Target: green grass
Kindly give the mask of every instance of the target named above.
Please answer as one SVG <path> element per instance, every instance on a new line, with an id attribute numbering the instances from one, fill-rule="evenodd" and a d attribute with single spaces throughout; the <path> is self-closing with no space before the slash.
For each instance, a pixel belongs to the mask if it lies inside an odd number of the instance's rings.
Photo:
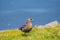
<path id="1" fill-rule="evenodd" d="M 0 40 L 60 40 L 60 26 L 57 26 L 53 28 L 33 28 L 29 34 L 29 36 L 27 32 L 27 36 L 23 36 L 22 34 L 25 34 L 19 30 L 9 30 L 2 32 L 0 32 Z"/>

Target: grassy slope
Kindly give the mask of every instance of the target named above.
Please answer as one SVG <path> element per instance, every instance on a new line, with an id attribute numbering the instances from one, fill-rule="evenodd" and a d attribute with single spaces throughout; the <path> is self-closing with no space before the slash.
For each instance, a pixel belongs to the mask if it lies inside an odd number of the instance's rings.
<path id="1" fill-rule="evenodd" d="M 26 36 L 22 36 L 23 32 L 22 32 L 19 30 L 8 30 L 4 32 L 0 32 L 0 40 L 60 40 L 60 26 L 57 26 L 53 28 L 33 28 L 31 32 L 29 34 L 31 35 Z"/>

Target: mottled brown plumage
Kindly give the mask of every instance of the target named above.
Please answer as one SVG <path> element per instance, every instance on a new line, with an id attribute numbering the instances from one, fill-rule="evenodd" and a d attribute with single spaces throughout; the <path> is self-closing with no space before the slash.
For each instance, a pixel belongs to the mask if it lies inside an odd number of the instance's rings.
<path id="1" fill-rule="evenodd" d="M 31 31 L 32 27 L 32 19 L 30 18 L 28 18 L 26 24 L 24 25 L 20 28 L 18 29 L 26 33 Z"/>

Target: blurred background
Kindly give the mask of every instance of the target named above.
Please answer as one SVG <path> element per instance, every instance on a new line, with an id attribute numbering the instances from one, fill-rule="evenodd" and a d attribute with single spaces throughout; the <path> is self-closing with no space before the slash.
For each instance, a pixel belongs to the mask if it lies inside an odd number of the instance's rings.
<path id="1" fill-rule="evenodd" d="M 13 29 L 21 27 L 24 23 L 25 24 L 27 18 L 33 18 L 34 19 L 33 26 L 36 25 L 43 25 L 55 20 L 59 22 L 60 22 L 60 0 L 0 0 L 0 30 Z"/>

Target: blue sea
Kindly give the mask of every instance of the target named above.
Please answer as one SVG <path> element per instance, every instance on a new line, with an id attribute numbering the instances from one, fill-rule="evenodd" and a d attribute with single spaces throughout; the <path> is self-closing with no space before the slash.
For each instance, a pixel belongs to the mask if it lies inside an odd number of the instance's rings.
<path id="1" fill-rule="evenodd" d="M 56 20 L 57 21 L 60 23 L 60 0 L 0 0 L 0 30 L 14 29 L 18 28 L 25 24 L 26 22 L 27 17 L 28 18 L 32 18 L 33 20 L 32 24 L 34 25 L 32 26 L 37 25 L 44 25 L 51 22 Z"/>

